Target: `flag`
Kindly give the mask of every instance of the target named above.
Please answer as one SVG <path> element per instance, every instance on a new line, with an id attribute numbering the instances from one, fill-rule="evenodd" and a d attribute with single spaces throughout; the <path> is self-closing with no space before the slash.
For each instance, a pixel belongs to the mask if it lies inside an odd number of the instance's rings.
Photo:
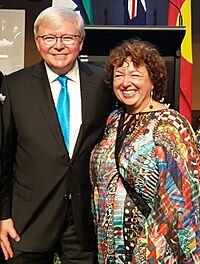
<path id="1" fill-rule="evenodd" d="M 88 25 L 93 24 L 93 20 L 92 9 L 91 0 L 73 0 L 73 1 L 77 6 L 75 10 L 80 12 L 84 20 L 85 25 Z"/>
<path id="2" fill-rule="evenodd" d="M 137 15 L 137 4 L 138 0 L 128 0 L 128 10 L 129 18 L 132 19 L 136 17 Z"/>
<path id="3" fill-rule="evenodd" d="M 74 9 L 75 11 L 79 11 L 81 14 L 81 15 L 83 18 L 85 25 L 93 24 L 93 20 L 92 9 L 91 0 L 71 0 L 52 0 L 52 6 L 63 6 Z"/>
<path id="4" fill-rule="evenodd" d="M 91 0 L 82 0 L 84 8 L 86 12 L 89 22 L 89 24 L 94 24 L 93 20 L 92 9 Z"/>
<path id="5" fill-rule="evenodd" d="M 126 25 L 130 24 L 139 25 L 145 25 L 146 23 L 146 1 L 144 0 L 125 0 L 124 3 L 124 24 Z"/>
<path id="6" fill-rule="evenodd" d="M 180 10 L 180 11 L 169 3 L 168 22 L 169 26 L 179 25 L 179 17 L 181 12 L 183 20 L 183 24 L 186 28 L 186 34 L 183 40 L 181 47 L 180 71 L 180 105 L 179 109 L 180 113 L 184 115 L 190 123 L 192 120 L 192 65 L 192 49 L 191 16 L 191 0 L 173 0 L 173 2 Z"/>
<path id="7" fill-rule="evenodd" d="M 77 6 L 74 2 L 75 1 L 69 0 L 52 0 L 52 6 L 63 6 L 69 8 L 75 9 Z"/>

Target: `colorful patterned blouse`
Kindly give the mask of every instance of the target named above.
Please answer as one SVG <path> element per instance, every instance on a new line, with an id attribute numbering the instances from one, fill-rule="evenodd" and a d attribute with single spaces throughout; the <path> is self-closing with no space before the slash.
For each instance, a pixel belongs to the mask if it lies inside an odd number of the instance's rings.
<path id="1" fill-rule="evenodd" d="M 198 149 L 199 151 L 199 155 L 200 153 L 200 126 L 199 126 L 196 132 L 196 140 Z"/>
<path id="2" fill-rule="evenodd" d="M 91 156 L 91 179 L 93 186 L 93 193 L 92 204 L 98 240 L 98 256 L 100 264 L 107 263 L 111 264 L 130 263 L 149 263 L 153 264 L 162 263 L 200 263 L 200 163 L 193 130 L 184 117 L 174 110 L 166 109 L 158 111 L 133 115 L 126 113 L 122 108 L 113 112 L 108 119 L 103 139 L 95 148 Z M 116 139 L 121 142 L 118 146 L 118 154 L 116 155 Z M 122 120 L 128 120 L 124 129 Z M 124 140 L 119 140 L 121 136 Z"/>

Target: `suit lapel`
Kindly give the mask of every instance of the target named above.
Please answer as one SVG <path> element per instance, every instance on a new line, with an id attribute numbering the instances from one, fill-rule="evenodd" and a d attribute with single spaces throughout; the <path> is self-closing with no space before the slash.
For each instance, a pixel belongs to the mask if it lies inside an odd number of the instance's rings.
<path id="1" fill-rule="evenodd" d="M 45 118 L 48 123 L 54 137 L 61 149 L 68 154 L 62 135 L 60 128 L 54 103 L 45 67 L 43 61 L 33 67 L 33 90 L 37 101 Z M 90 107 L 93 103 L 94 94 L 95 90 L 95 78 L 93 78 L 93 71 L 86 65 L 80 62 L 79 61 L 81 91 L 82 111 L 82 124 L 80 128 L 79 134 L 76 142 L 72 158 L 76 157 L 78 153 L 80 153 L 82 148 L 84 148 L 84 139 L 87 134 L 88 129 L 92 119 L 95 114 Z"/>
<path id="2" fill-rule="evenodd" d="M 50 88 L 49 82 L 46 71 L 43 61 L 38 64 L 34 66 L 33 71 L 34 83 L 33 88 L 36 99 L 46 120 L 48 123 L 54 137 L 61 149 L 66 152 L 67 150 L 64 143 L 59 124 L 53 99 L 52 94 Z"/>
<path id="3" fill-rule="evenodd" d="M 94 94 L 93 96 L 94 91 L 95 81 L 92 77 L 93 73 L 89 67 L 85 64 L 79 61 L 80 79 L 81 92 L 82 110 L 82 124 L 80 128 L 79 134 L 76 142 L 73 154 L 73 158 L 79 153 L 84 146 L 84 139 L 93 116 L 95 113 L 91 111 L 89 106 L 93 103 Z"/>

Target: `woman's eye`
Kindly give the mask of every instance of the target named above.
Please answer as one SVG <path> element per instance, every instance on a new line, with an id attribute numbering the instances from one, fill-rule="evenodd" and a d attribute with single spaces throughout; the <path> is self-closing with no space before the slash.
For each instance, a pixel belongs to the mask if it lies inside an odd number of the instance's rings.
<path id="1" fill-rule="evenodd" d="M 123 78 L 123 75 L 119 74 L 117 74 L 113 76 L 115 77 L 113 78 Z"/>
<path id="2" fill-rule="evenodd" d="M 140 77 L 140 75 L 138 74 L 133 74 L 130 76 L 134 78 L 135 77 Z"/>

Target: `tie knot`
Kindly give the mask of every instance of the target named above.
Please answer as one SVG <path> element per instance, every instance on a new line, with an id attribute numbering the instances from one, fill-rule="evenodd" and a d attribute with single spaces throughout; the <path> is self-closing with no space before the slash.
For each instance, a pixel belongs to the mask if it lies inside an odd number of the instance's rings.
<path id="1" fill-rule="evenodd" d="M 67 80 L 68 80 L 67 76 L 60 76 L 57 78 L 63 88 L 66 88 L 67 86 Z"/>

